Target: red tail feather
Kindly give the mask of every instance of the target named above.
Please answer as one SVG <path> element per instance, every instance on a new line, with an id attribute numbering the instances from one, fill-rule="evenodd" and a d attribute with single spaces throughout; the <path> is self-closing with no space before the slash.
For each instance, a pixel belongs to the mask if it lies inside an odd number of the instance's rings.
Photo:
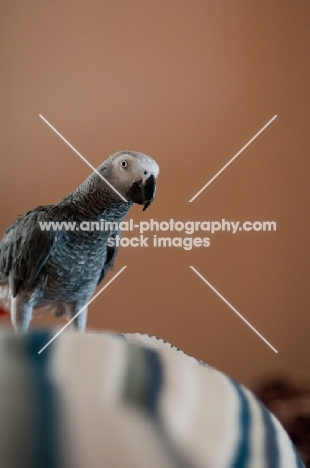
<path id="1" fill-rule="evenodd" d="M 5 316 L 9 315 L 9 312 L 8 312 L 0 307 L 0 318 L 4 317 Z"/>

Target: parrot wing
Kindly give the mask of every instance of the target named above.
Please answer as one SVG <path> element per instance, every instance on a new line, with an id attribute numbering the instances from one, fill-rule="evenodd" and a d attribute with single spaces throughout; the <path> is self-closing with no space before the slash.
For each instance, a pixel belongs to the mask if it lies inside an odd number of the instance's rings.
<path id="1" fill-rule="evenodd" d="M 98 280 L 97 285 L 99 285 L 106 275 L 111 268 L 113 267 L 119 246 L 116 246 L 116 235 L 120 236 L 120 231 L 118 230 L 113 233 L 109 238 L 113 241 L 113 245 L 108 243 L 107 244 L 107 252 L 106 256 L 100 276 Z"/>
<path id="2" fill-rule="evenodd" d="M 0 244 L 0 276 L 5 277 L 12 276 L 12 294 L 14 298 L 21 288 L 28 290 L 32 288 L 38 276 L 49 257 L 58 239 L 62 232 L 61 230 L 42 230 L 39 223 L 53 220 L 48 215 L 49 211 L 53 206 L 36 207 L 17 219 L 7 230 Z"/>

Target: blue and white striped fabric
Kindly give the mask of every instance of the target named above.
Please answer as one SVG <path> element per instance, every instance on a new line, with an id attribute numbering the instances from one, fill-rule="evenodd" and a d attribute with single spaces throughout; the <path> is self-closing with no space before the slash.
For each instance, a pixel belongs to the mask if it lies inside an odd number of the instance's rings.
<path id="1" fill-rule="evenodd" d="M 63 333 L 39 355 L 38 351 L 53 337 L 51 332 L 36 331 L 20 337 L 3 330 L 0 334 L 0 468 L 9 468 L 189 468 L 302 468 L 302 464 L 282 426 L 255 398 L 249 391 L 223 374 L 197 361 L 161 340 L 143 335 L 87 334 Z"/>

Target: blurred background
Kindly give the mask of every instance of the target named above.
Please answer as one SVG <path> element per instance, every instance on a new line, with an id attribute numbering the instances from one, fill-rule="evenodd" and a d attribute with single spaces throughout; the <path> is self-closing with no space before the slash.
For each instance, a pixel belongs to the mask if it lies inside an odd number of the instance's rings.
<path id="1" fill-rule="evenodd" d="M 106 282 L 125 264 L 127 268 L 89 307 L 88 329 L 156 335 L 246 384 L 264 372 L 310 370 L 309 289 L 309 140 L 310 94 L 309 88 L 310 4 L 303 0 L 206 1 L 78 0 L 37 2 L 33 0 L 3 0 L 1 6 L 1 184 L 0 235 L 17 216 L 38 205 L 56 203 L 81 183 L 91 173 L 89 168 L 39 117 L 40 113 L 64 135 L 76 149 L 96 167 L 111 154 L 122 149 L 138 150 L 152 156 L 160 166 L 156 200 L 145 213 L 136 205 L 129 214 L 136 222 L 154 220 L 273 221 L 277 223 L 277 232 L 223 232 L 210 235 L 210 247 L 176 248 L 122 248 Z M 276 355 L 190 268 L 191 264 L 279 351 Z M 190 204 L 189 200 L 275 115 L 279 116 L 216 180 Z M 64 323 L 46 315 L 32 323 L 32 327 Z"/>

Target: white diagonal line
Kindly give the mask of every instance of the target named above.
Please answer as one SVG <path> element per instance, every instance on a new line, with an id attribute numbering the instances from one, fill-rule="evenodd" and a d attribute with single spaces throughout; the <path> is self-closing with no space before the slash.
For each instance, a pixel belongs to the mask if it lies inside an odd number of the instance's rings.
<path id="1" fill-rule="evenodd" d="M 88 307 L 88 305 L 98 297 L 117 277 L 118 276 L 122 273 L 127 266 L 124 266 L 120 271 L 113 276 L 111 280 L 109 280 L 88 302 L 88 303 L 83 306 L 76 315 L 71 318 L 62 328 L 59 332 L 57 332 L 49 342 L 43 347 L 42 347 L 38 353 L 39 354 L 46 348 L 63 332 L 66 327 L 70 325 L 75 318 Z"/>
<path id="2" fill-rule="evenodd" d="M 193 266 L 189 266 L 209 287 L 227 304 L 244 322 L 262 339 L 275 353 L 278 353 L 278 351 L 260 334 L 233 306 L 215 289 Z"/>
<path id="3" fill-rule="evenodd" d="M 197 192 L 195 196 L 190 199 L 189 202 L 191 202 L 195 200 L 214 180 L 234 161 L 258 136 L 277 118 L 277 115 L 273 115 L 275 116 L 269 120 L 259 131 L 239 150 L 237 154 L 232 157 L 204 186 Z"/>
<path id="4" fill-rule="evenodd" d="M 101 177 L 101 179 L 105 181 L 114 191 L 124 202 L 127 202 L 126 198 L 121 194 L 120 193 L 108 180 L 103 177 L 95 167 L 93 167 L 91 163 L 80 153 L 79 153 L 67 139 L 63 137 L 61 133 L 49 122 L 40 114 L 39 113 L 39 117 L 57 134 L 74 152 L 92 169 L 95 173 Z"/>

